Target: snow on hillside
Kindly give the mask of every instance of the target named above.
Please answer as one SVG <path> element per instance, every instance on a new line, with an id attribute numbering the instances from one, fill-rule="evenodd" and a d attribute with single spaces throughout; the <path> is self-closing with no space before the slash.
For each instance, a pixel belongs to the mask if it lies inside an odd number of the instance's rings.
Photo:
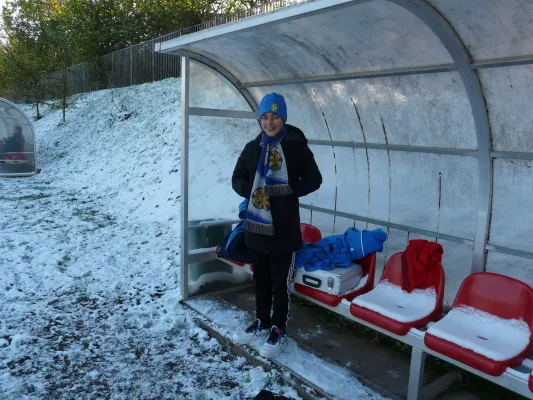
<path id="1" fill-rule="evenodd" d="M 251 399 L 263 388 L 299 398 L 281 373 L 264 371 L 226 353 L 218 342 L 197 326 L 194 312 L 179 304 L 179 158 L 179 78 L 156 83 L 78 96 L 64 123 L 60 123 L 60 111 L 45 110 L 43 118 L 36 123 L 39 174 L 30 178 L 0 179 L 0 232 L 0 384 L 3 399 Z M 206 119 L 191 122 L 191 218 L 235 217 L 239 199 L 230 188 L 230 177 L 236 159 L 245 142 L 254 136 L 257 128 L 252 122 Z M 223 89 L 213 97 L 212 108 L 239 107 L 231 99 L 223 101 Z M 361 398 L 377 398 L 366 388 Z"/>

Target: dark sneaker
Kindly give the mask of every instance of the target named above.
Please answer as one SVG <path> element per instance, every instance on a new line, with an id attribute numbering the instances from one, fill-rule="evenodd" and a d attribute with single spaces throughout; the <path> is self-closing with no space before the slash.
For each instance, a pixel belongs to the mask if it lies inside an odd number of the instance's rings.
<path id="1" fill-rule="evenodd" d="M 278 356 L 283 350 L 287 343 L 287 339 L 285 330 L 279 328 L 273 325 L 267 338 L 265 342 L 261 348 L 259 352 L 261 356 L 268 358 L 272 358 Z"/>
<path id="2" fill-rule="evenodd" d="M 261 326 L 261 321 L 257 318 L 252 324 L 243 330 L 239 330 L 233 333 L 233 341 L 239 344 L 248 344 L 252 342 L 254 338 L 265 335 L 270 329 L 270 327 L 265 327 Z"/>

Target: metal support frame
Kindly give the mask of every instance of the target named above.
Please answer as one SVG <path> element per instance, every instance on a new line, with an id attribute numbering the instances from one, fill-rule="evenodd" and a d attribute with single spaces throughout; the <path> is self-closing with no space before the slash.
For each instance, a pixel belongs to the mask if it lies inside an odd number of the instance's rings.
<path id="1" fill-rule="evenodd" d="M 188 256 L 188 262 L 192 264 L 192 263 L 196 263 L 209 261 L 217 259 L 216 258 L 216 248 L 218 247 L 213 247 L 209 248 L 204 248 L 192 250 L 189 251 Z"/>
<path id="2" fill-rule="evenodd" d="M 247 90 L 239 87 L 240 83 L 233 74 L 220 65 L 204 56 L 188 51 L 182 51 L 181 90 L 181 201 L 181 239 L 180 268 L 181 276 L 180 287 L 182 298 L 184 301 L 189 297 L 188 288 L 188 269 L 191 259 L 200 259 L 212 257 L 206 252 L 191 252 L 189 258 L 188 243 L 188 225 L 189 221 L 188 214 L 189 168 L 189 120 L 191 115 L 237 118 L 257 119 L 256 113 L 258 108 L 256 101 Z M 236 87 L 246 100 L 253 111 L 251 112 L 242 111 L 222 110 L 190 107 L 190 61 L 191 59 L 207 66 L 220 74 Z"/>
<path id="3" fill-rule="evenodd" d="M 237 24 L 224 24 L 220 26 L 196 32 L 194 34 L 182 36 L 165 42 L 159 43 L 155 51 L 167 53 L 176 53 L 175 46 L 176 47 L 222 35 L 229 34 L 236 31 L 243 32 L 254 28 L 258 25 L 265 26 L 270 26 L 282 22 L 292 21 L 325 12 L 340 9 L 358 4 L 368 3 L 375 0 L 322 0 L 320 1 L 313 1 L 306 3 L 299 4 L 294 7 L 287 7 L 281 12 L 279 11 L 271 13 L 265 13 L 254 18 L 247 18 L 243 19 Z M 177 53 L 183 54 L 181 48 Z"/>
<path id="4" fill-rule="evenodd" d="M 391 77 L 437 73 L 449 72 L 453 72 L 457 70 L 454 64 L 442 64 L 444 65 L 425 66 L 404 68 L 376 71 L 369 71 L 350 73 L 329 75 L 300 77 L 294 78 L 281 79 L 274 81 L 265 81 L 245 82 L 241 84 L 241 87 L 246 88 L 253 87 L 274 86 L 298 84 L 350 80 Z"/>
<path id="5" fill-rule="evenodd" d="M 422 387 L 426 354 L 422 351 L 412 346 L 408 388 L 407 400 L 417 400 L 420 390 Z"/>
<path id="6" fill-rule="evenodd" d="M 391 151 L 397 151 L 417 153 L 442 154 L 449 155 L 471 157 L 479 158 L 479 151 L 470 149 L 462 149 L 442 148 L 427 146 L 397 145 L 378 143 L 343 141 L 335 141 L 312 139 L 308 139 L 308 143 L 311 145 L 324 146 L 332 146 L 354 148 L 369 149 Z M 516 160 L 533 161 L 533 153 L 505 151 L 490 151 L 490 159 L 507 159 Z"/>
<path id="7" fill-rule="evenodd" d="M 442 65 L 424 66 L 392 69 L 379 71 L 365 71 L 337 74 L 318 76 L 310 76 L 278 79 L 263 81 L 252 81 L 242 83 L 241 87 L 246 88 L 251 88 L 269 86 L 278 86 L 298 84 L 350 80 L 367 79 L 385 77 L 394 77 L 412 75 L 418 75 L 442 73 L 457 72 L 456 64 L 440 64 Z M 522 56 L 492 59 L 483 60 L 472 62 L 468 67 L 473 70 L 490 69 L 503 67 L 527 65 L 533 64 L 533 55 Z"/>
<path id="8" fill-rule="evenodd" d="M 28 173 L 0 173 L 0 177 L 28 177 L 33 176 L 37 173 L 35 172 L 30 172 Z"/>
<path id="9" fill-rule="evenodd" d="M 414 233 L 430 237 L 434 237 L 439 239 L 462 244 L 473 247 L 474 241 L 470 239 L 422 229 L 377 219 L 365 217 L 350 213 L 334 210 L 324 208 L 300 203 L 300 208 L 345 218 L 391 228 L 392 229 Z"/>
<path id="10" fill-rule="evenodd" d="M 185 56 L 195 61 L 205 65 L 209 67 L 223 76 L 241 93 L 250 106 L 253 111 L 257 113 L 258 107 L 257 103 L 255 99 L 249 92 L 246 88 L 241 88 L 241 82 L 229 71 L 226 68 L 212 60 L 200 54 L 187 50 L 180 50 L 179 53 L 180 55 Z"/>
<path id="11" fill-rule="evenodd" d="M 0 165 L 7 164 L 34 164 L 34 161 L 30 160 L 10 160 L 12 159 L 4 160 L 0 159 Z M 18 154 L 22 154 L 24 153 L 20 153 Z"/>
<path id="12" fill-rule="evenodd" d="M 495 245 L 490 243 L 486 243 L 486 249 L 492 251 L 504 254 L 522 258 L 529 259 L 533 260 L 533 252 L 531 252 L 520 250 L 512 249 L 507 247 Z"/>
<path id="13" fill-rule="evenodd" d="M 525 160 L 529 160 L 529 161 L 533 160 L 533 153 L 518 152 L 498 151 L 495 151 L 491 152 L 491 158 L 496 159 L 508 159 Z"/>
<path id="14" fill-rule="evenodd" d="M 474 240 L 446 234 L 426 230 L 406 225 L 388 222 L 388 221 L 365 217 L 350 213 L 320 207 L 312 205 L 304 204 L 300 203 L 300 208 L 331 215 L 368 223 L 402 231 L 414 233 L 426 236 L 466 245 L 470 247 L 474 247 Z M 502 246 L 487 243 L 485 249 L 487 250 L 522 258 L 533 260 L 533 252 L 524 251 Z"/>
<path id="15" fill-rule="evenodd" d="M 473 253 L 471 272 L 483 271 L 485 266 L 485 245 L 488 238 L 490 218 L 490 212 L 492 205 L 493 169 L 490 155 L 491 147 L 491 135 L 490 126 L 485 99 L 480 80 L 476 71 L 470 68 L 471 58 L 463 42 L 448 21 L 434 8 L 424 0 L 386 0 L 409 11 L 427 25 L 441 41 L 453 59 L 465 87 L 469 99 L 477 137 L 479 166 L 479 186 L 478 211 Z"/>
<path id="16" fill-rule="evenodd" d="M 203 116 L 224 118 L 247 119 L 257 120 L 257 113 L 249 111 L 240 111 L 230 110 L 216 109 L 193 107 L 189 107 L 189 115 L 194 116 Z"/>
<path id="17" fill-rule="evenodd" d="M 184 301 L 188 298 L 188 265 L 189 261 L 188 252 L 189 245 L 188 230 L 188 213 L 189 171 L 189 106 L 190 84 L 190 61 L 189 57 L 182 57 L 181 84 L 181 161 L 181 247 L 180 260 L 181 258 L 180 269 L 181 272 L 180 281 L 181 294 Z"/>
<path id="18" fill-rule="evenodd" d="M 461 382 L 463 378 L 462 372 L 458 371 L 450 371 L 430 383 L 426 386 L 422 387 L 419 392 L 419 396 L 422 400 L 431 399 L 436 397 L 448 389 L 457 384 Z"/>
<path id="19" fill-rule="evenodd" d="M 501 58 L 486 60 L 478 61 L 471 64 L 471 69 L 483 69 L 504 67 L 513 66 L 525 65 L 529 65 L 533 64 L 533 55 L 528 55 L 524 56 L 518 56 Z"/>
<path id="20" fill-rule="evenodd" d="M 396 145 L 375 143 L 340 141 L 332 141 L 324 140 L 308 139 L 308 144 L 322 146 L 332 146 L 356 148 L 381 150 L 396 151 L 419 153 L 423 153 L 440 154 L 461 156 L 478 157 L 478 151 L 475 150 L 461 149 L 441 148 L 424 146 L 400 145 Z"/>

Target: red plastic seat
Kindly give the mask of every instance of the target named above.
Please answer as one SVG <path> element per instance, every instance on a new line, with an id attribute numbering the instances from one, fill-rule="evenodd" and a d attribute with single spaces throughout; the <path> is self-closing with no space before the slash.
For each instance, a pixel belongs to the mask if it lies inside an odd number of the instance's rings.
<path id="1" fill-rule="evenodd" d="M 344 299 L 351 301 L 356 297 L 368 292 L 373 288 L 375 276 L 376 264 L 376 254 L 373 253 L 355 262 L 363 267 L 363 280 L 366 276 L 366 281 L 357 289 L 342 296 L 336 296 L 302 284 L 295 283 L 295 289 L 299 292 L 307 296 L 317 300 L 329 306 L 335 307 Z"/>
<path id="2" fill-rule="evenodd" d="M 218 255 L 220 251 L 220 247 L 219 245 L 216 249 L 216 252 L 217 258 L 223 259 L 230 262 L 231 263 L 236 265 L 237 266 L 241 267 L 245 265 L 245 263 L 240 261 L 238 261 L 223 257 L 219 257 Z"/>
<path id="3" fill-rule="evenodd" d="M 304 223 L 300 223 L 300 228 L 302 235 L 302 239 L 304 242 L 308 242 L 315 243 L 321 240 L 322 236 L 320 230 L 316 227 L 310 224 Z"/>
<path id="4" fill-rule="evenodd" d="M 426 346 L 433 350 L 493 376 L 498 376 L 504 373 L 507 368 L 518 365 L 530 354 L 533 347 L 533 338 L 529 335 L 529 342 L 522 351 L 509 348 L 508 344 L 518 346 L 515 339 L 514 344 L 501 330 L 489 329 L 483 319 L 467 318 L 461 333 L 461 327 L 452 317 L 452 312 L 459 307 L 471 307 L 505 320 L 522 319 L 529 328 L 530 334 L 533 329 L 533 289 L 523 282 L 504 275 L 485 272 L 480 272 L 468 276 L 461 285 L 449 314 L 440 321 L 430 327 L 425 335 L 424 341 Z M 459 341 L 468 346 L 487 349 L 486 352 L 499 352 L 505 347 L 505 351 L 516 354 L 507 354 L 503 360 L 496 360 L 455 343 L 444 339 L 435 335 L 442 335 L 442 329 L 447 325 L 451 327 L 453 322 L 453 330 L 457 333 Z M 533 388 L 531 376 L 528 384 Z"/>
<path id="5" fill-rule="evenodd" d="M 6 160 L 23 160 L 25 159 L 25 155 L 23 154 L 25 150 L 23 145 L 19 150 L 19 152 L 18 153 L 10 154 L 6 154 L 4 158 Z"/>
<path id="6" fill-rule="evenodd" d="M 533 371 L 529 376 L 528 384 L 529 390 L 533 392 Z"/>
<path id="7" fill-rule="evenodd" d="M 371 309 L 355 303 L 351 303 L 350 310 L 351 314 L 357 317 L 398 335 L 406 335 L 411 328 L 421 328 L 427 325 L 431 321 L 438 320 L 441 316 L 444 297 L 444 289 L 445 277 L 442 265 L 438 265 L 437 273 L 430 275 L 423 286 L 416 288 L 421 290 L 433 288 L 436 293 L 435 306 L 430 310 L 421 315 L 419 310 L 416 318 L 412 320 L 407 317 L 402 321 L 386 316 Z M 402 263 L 401 265 L 402 252 L 393 255 L 387 263 L 380 279 L 378 286 L 366 294 L 360 296 L 356 299 L 372 301 L 380 291 L 375 292 L 381 284 L 391 284 L 398 287 L 401 291 L 402 273 Z M 408 312 L 413 311 L 405 308 L 403 304 L 397 304 L 395 300 L 387 298 L 380 299 L 381 305 L 397 312 Z M 405 291 L 405 296 L 413 296 L 417 294 L 408 294 Z"/>

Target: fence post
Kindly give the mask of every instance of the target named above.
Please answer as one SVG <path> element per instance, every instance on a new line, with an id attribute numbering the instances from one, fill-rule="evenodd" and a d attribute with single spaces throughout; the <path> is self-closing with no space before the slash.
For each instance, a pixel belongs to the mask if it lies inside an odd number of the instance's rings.
<path id="1" fill-rule="evenodd" d="M 155 64 L 155 42 L 153 38 L 151 41 L 151 64 L 152 78 L 152 82 L 154 82 L 155 78 L 155 70 L 154 72 Z"/>
<path id="2" fill-rule="evenodd" d="M 113 84 L 111 83 L 113 79 L 113 83 L 114 81 L 114 53 L 115 52 L 111 53 L 111 71 L 110 78 L 108 80 L 108 85 L 110 86 Z M 110 88 L 109 86 L 108 89 Z"/>
<path id="3" fill-rule="evenodd" d="M 132 46 L 130 46 L 129 56 L 130 68 L 130 86 L 133 86 L 133 57 Z"/>

